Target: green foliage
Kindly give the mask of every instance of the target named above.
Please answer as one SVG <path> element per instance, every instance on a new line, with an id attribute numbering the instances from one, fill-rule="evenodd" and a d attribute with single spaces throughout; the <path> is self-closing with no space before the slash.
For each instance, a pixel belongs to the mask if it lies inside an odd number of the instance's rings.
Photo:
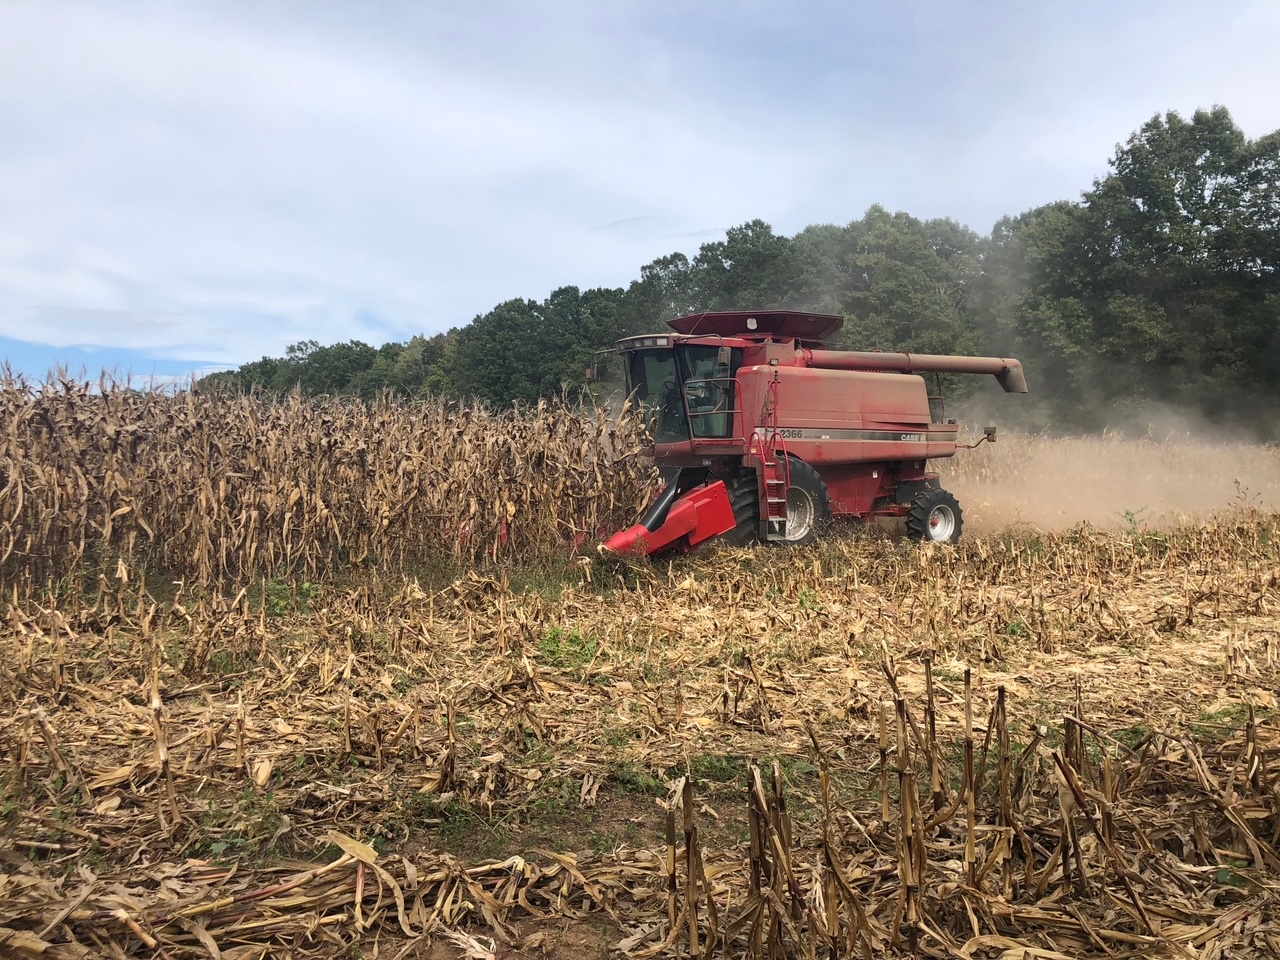
<path id="1" fill-rule="evenodd" d="M 222 811 L 211 809 L 204 816 L 201 824 L 204 837 L 203 847 L 208 854 L 219 858 L 247 855 L 267 855 L 279 852 L 286 825 L 273 792 L 260 790 L 250 786 L 245 788 L 233 805 Z"/>
<path id="2" fill-rule="evenodd" d="M 617 841 L 610 833 L 596 832 L 589 837 L 590 846 L 593 854 L 598 857 L 603 857 L 609 855 L 617 846 Z"/>
<path id="3" fill-rule="evenodd" d="M 595 661 L 600 649 L 598 640 L 590 635 L 584 637 L 577 629 L 566 631 L 560 628 L 552 628 L 538 643 L 538 655 L 540 662 L 548 666 L 574 673 L 580 673 Z"/>
<path id="4" fill-rule="evenodd" d="M 660 796 L 666 794 L 666 789 L 662 781 L 638 765 L 630 761 L 624 761 L 613 770 L 613 779 L 619 791 L 624 794 L 636 794 L 646 796 Z"/>
<path id="5" fill-rule="evenodd" d="M 984 240 L 973 232 L 949 220 L 921 221 L 902 212 L 892 214 L 877 204 L 845 228 L 811 227 L 795 240 L 804 260 L 819 266 L 801 279 L 792 306 L 842 313 L 847 317 L 840 344 L 853 349 L 883 348 L 936 353 L 970 353 L 978 346 L 976 314 L 971 292 L 978 274 Z"/>
<path id="6" fill-rule="evenodd" d="M 502 304 L 458 332 L 445 353 L 440 384 L 455 395 L 506 405 L 513 401 L 532 402 L 565 389 L 584 386 L 594 350 L 611 344 L 622 335 L 617 320 L 617 298 L 620 291 L 590 290 L 583 294 L 575 286 L 558 289 L 541 304 L 528 300 L 513 300 Z"/>
<path id="7" fill-rule="evenodd" d="M 1142 515 L 1148 509 L 1144 507 L 1138 510 L 1126 510 L 1122 511 L 1121 516 L 1125 524 L 1126 533 L 1131 537 L 1138 537 L 1143 531 L 1144 523 Z"/>
<path id="8" fill-rule="evenodd" d="M 1128 727 L 1115 731 L 1113 735 L 1119 742 L 1131 748 L 1135 749 L 1154 733 L 1152 728 L 1144 723 L 1137 723 Z"/>
<path id="9" fill-rule="evenodd" d="M 242 658 L 237 652 L 225 649 L 216 649 L 209 654 L 208 672 L 215 676 L 224 676 L 239 672 L 244 666 Z"/>
<path id="10" fill-rule="evenodd" d="M 264 601 L 267 614 L 274 617 L 310 612 L 312 605 L 319 595 L 319 585 L 308 581 L 297 582 L 280 580 L 273 580 L 266 583 L 264 589 Z"/>
<path id="11" fill-rule="evenodd" d="M 381 391 L 389 391 L 404 396 L 415 396 L 423 392 L 434 370 L 443 360 L 447 344 L 452 336 L 452 332 L 428 338 L 417 335 L 406 343 L 388 343 L 378 349 L 356 340 L 323 347 L 315 340 L 299 342 L 287 348 L 285 358 L 267 357 L 242 365 L 237 371 L 213 373 L 201 381 L 201 386 L 212 389 L 285 393 L 296 388 L 309 395 L 336 394 L 371 398 Z"/>
<path id="12" fill-rule="evenodd" d="M 689 775 L 695 781 L 708 781 L 714 783 L 729 783 L 741 779 L 745 781 L 747 766 L 743 759 L 723 754 L 697 754 L 689 758 Z"/>
<path id="13" fill-rule="evenodd" d="M 620 337 L 657 330 L 665 319 L 700 310 L 784 307 L 842 314 L 846 320 L 839 347 L 1014 356 L 1023 359 L 1034 396 L 1018 409 L 1040 410 L 1042 424 L 1095 429 L 1151 404 L 1177 404 L 1217 421 L 1237 420 L 1265 437 L 1278 435 L 1275 397 L 1280 388 L 1280 130 L 1250 142 L 1222 106 L 1184 118 L 1175 112 L 1153 117 L 1116 150 L 1108 171 L 1078 202 L 1060 201 L 999 221 L 985 237 L 949 219 L 922 220 L 875 205 L 848 225 L 814 225 L 789 238 L 758 219 L 728 229 L 723 239 L 704 243 L 693 257 L 678 252 L 653 260 L 626 289 L 558 288 L 544 301 L 513 299 L 449 332 L 374 348 L 357 340 L 325 347 L 312 340 L 202 381 L 207 387 L 372 396 L 383 389 L 405 395 L 442 394 L 506 405 L 583 387 L 594 351 L 607 349 Z M 982 378 L 948 378 L 949 397 L 995 388 Z"/>
<path id="14" fill-rule="evenodd" d="M 1247 723 L 1249 714 L 1248 706 L 1244 703 L 1236 703 L 1213 710 L 1204 709 L 1197 719 L 1189 724 L 1190 729 L 1198 738 L 1215 741 L 1223 739 L 1244 728 Z M 1274 714 L 1274 710 L 1259 707 L 1254 710 L 1255 720 L 1264 722 L 1269 720 Z"/>
<path id="15" fill-rule="evenodd" d="M 1110 175 L 1097 181 L 1079 204 L 1057 203 L 997 224 L 984 277 L 990 332 L 1027 359 L 1028 374 L 1043 395 L 1072 403 L 1085 427 L 1142 402 L 1171 403 L 1198 410 L 1217 421 L 1236 413 L 1266 434 L 1257 410 L 1259 396 L 1273 395 L 1280 384 L 1280 215 L 1275 183 L 1280 167 L 1280 132 L 1250 143 L 1223 108 L 1196 112 L 1188 122 L 1176 113 L 1154 117 L 1117 150 Z"/>

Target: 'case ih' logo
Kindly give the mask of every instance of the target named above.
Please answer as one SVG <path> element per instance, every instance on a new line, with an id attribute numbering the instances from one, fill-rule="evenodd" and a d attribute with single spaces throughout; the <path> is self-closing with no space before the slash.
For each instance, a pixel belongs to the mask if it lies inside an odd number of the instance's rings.
<path id="1" fill-rule="evenodd" d="M 900 435 L 900 441 L 911 441 L 918 442 L 924 440 L 924 435 L 919 433 L 905 433 Z"/>

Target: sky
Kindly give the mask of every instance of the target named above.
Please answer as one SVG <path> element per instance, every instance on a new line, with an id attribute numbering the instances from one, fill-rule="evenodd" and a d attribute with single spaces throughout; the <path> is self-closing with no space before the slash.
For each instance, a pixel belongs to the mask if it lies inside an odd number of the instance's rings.
<path id="1" fill-rule="evenodd" d="M 511 297 L 541 300 L 559 286 L 626 286 L 646 262 L 723 237 L 725 229 L 759 217 L 789 236 L 814 223 L 848 223 L 876 203 L 920 217 L 951 217 L 985 234 L 998 218 L 1059 199 L 1079 199 L 1127 136 L 1154 114 L 1224 105 L 1251 139 L 1280 128 L 1280 5 L 1272 0 L 1042 3 L 825 0 L 582 0 L 270 0 L 169 3 L 0 0 L 0 348 L 11 369 L 39 379 L 54 366 L 168 379 L 279 355 L 297 341 L 386 343 L 458 327 Z"/>

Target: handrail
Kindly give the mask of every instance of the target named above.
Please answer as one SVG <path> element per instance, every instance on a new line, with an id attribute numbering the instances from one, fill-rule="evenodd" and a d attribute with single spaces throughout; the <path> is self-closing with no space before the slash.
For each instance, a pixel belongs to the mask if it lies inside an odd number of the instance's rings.
<path id="1" fill-rule="evenodd" d="M 783 457 L 785 487 L 789 489 L 791 485 L 789 457 L 787 453 L 786 438 L 777 428 L 777 410 L 779 403 L 779 381 L 775 378 L 768 382 L 767 426 L 770 432 L 769 441 L 770 449 L 776 453 L 780 442 Z"/>

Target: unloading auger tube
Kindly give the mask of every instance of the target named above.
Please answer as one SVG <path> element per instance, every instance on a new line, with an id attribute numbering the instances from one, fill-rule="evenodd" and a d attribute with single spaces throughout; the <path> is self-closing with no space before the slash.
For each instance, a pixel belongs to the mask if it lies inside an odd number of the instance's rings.
<path id="1" fill-rule="evenodd" d="M 805 365 L 812 368 L 869 371 L 888 371 L 906 373 L 937 373 L 993 375 L 1006 393 L 1027 393 L 1028 389 L 1021 363 L 1017 359 L 862 351 L 802 350 L 798 351 L 805 357 Z"/>
<path id="2" fill-rule="evenodd" d="M 1006 393 L 1028 393 L 1023 367 L 1017 359 L 823 349 L 843 323 L 843 317 L 788 311 L 735 311 L 696 314 L 668 321 L 671 333 L 627 338 L 616 344 L 626 363 L 627 387 L 647 417 L 653 442 L 652 454 L 668 481 L 637 524 L 607 539 L 602 550 L 648 554 L 687 549 L 717 537 L 740 545 L 752 541 L 790 545 L 810 543 L 837 518 L 899 517 L 912 539 L 954 543 L 961 535 L 964 513 L 929 464 L 956 454 L 958 424 L 946 415 L 940 374 L 992 375 Z M 995 441 L 996 427 L 987 427 L 980 442 Z"/>

